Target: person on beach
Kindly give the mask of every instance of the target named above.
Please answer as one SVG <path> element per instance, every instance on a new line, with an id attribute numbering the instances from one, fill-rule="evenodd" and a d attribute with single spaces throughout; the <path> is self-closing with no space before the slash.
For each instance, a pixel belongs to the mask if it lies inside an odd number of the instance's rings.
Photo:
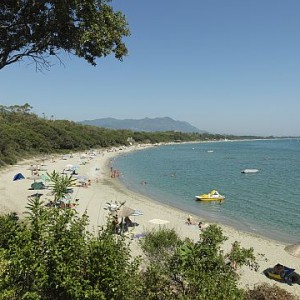
<path id="1" fill-rule="evenodd" d="M 198 223 L 193 221 L 191 216 L 189 214 L 185 223 L 188 225 L 198 225 L 196 224 Z"/>
<path id="2" fill-rule="evenodd" d="M 124 219 L 125 224 L 127 224 L 127 226 L 133 226 L 133 222 L 131 220 L 127 215 Z"/>
<path id="3" fill-rule="evenodd" d="M 127 215 L 124 219 L 124 228 L 126 232 L 128 229 L 128 227 L 133 227 L 134 226 L 132 221 L 131 220 Z"/>
<path id="4" fill-rule="evenodd" d="M 114 215 L 116 216 L 113 216 L 113 220 L 112 222 L 113 228 L 113 232 L 117 234 L 121 233 L 120 232 L 121 227 L 118 219 L 118 215 Z"/>

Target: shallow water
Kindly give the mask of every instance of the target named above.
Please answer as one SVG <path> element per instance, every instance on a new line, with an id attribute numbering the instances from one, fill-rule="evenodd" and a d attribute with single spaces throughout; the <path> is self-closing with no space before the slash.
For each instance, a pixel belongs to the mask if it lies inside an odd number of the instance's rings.
<path id="1" fill-rule="evenodd" d="M 213 142 L 194 144 L 182 144 L 157 147 L 131 153 L 118 157 L 114 162 L 114 167 L 120 169 L 122 174 L 121 180 L 128 188 L 148 196 L 158 201 L 181 209 L 203 217 L 209 220 L 223 223 L 246 231 L 253 232 L 287 243 L 299 242 L 300 214 L 300 145 L 299 139 L 291 139 L 287 140 L 272 140 L 221 142 Z M 226 196 L 225 202 L 203 202 L 195 201 L 195 196 L 209 191 L 214 188 Z M 259 173 L 249 174 L 242 174 L 241 171 L 246 168 L 259 169 Z M 147 184 L 140 184 L 145 180 Z"/>

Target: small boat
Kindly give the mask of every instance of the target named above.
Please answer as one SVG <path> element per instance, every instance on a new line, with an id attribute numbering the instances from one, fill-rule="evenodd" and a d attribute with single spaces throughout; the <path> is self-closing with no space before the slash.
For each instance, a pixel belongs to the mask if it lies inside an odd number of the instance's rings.
<path id="1" fill-rule="evenodd" d="M 208 194 L 204 194 L 197 196 L 196 195 L 196 200 L 205 201 L 220 201 L 225 199 L 225 196 L 221 195 L 218 191 L 214 190 L 210 191 Z"/>
<path id="2" fill-rule="evenodd" d="M 243 169 L 245 170 L 241 171 L 241 173 L 246 173 L 244 174 L 249 173 L 256 173 L 260 171 L 257 169 Z"/>

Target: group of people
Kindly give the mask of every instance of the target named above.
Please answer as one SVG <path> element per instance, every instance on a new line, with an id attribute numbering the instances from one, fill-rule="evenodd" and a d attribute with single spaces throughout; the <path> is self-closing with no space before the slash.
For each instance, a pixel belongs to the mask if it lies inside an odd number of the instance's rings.
<path id="1" fill-rule="evenodd" d="M 111 166 L 111 178 L 116 178 L 120 176 L 120 171 L 116 169 L 113 169 Z"/>
<path id="2" fill-rule="evenodd" d="M 119 234 L 123 232 L 124 232 L 128 231 L 128 227 L 133 227 L 134 225 L 134 224 L 131 219 L 127 216 L 123 219 L 122 217 L 120 222 L 119 219 L 119 218 L 117 214 L 113 216 L 112 224 L 113 230 L 114 233 Z"/>
<path id="3" fill-rule="evenodd" d="M 198 222 L 193 221 L 191 216 L 188 216 L 186 223 L 188 225 L 198 225 L 199 229 L 202 229 L 204 225 L 202 221 L 201 223 L 201 221 L 197 223 Z"/>
<path id="4" fill-rule="evenodd" d="M 66 202 L 62 201 L 54 202 L 55 201 L 51 200 L 44 205 L 47 207 L 56 207 L 65 209 L 66 208 L 75 208 L 79 203 L 79 199 L 77 198 L 76 197 L 75 202 L 65 201 Z"/>

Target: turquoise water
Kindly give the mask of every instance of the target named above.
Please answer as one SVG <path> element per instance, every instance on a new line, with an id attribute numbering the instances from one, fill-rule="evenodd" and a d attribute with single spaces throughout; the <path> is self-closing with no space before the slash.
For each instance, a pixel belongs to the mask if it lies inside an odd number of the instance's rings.
<path id="1" fill-rule="evenodd" d="M 288 140 L 272 140 L 221 142 L 213 142 L 194 144 L 184 144 L 161 146 L 131 153 L 118 157 L 114 163 L 114 167 L 121 170 L 123 183 L 130 189 L 148 196 L 158 201 L 203 217 L 211 221 L 215 221 L 235 227 L 239 229 L 260 234 L 284 242 L 291 243 L 300 241 L 300 143 L 298 139 L 290 139 Z M 195 201 L 195 196 L 200 194 L 208 192 L 212 189 L 216 189 L 227 197 L 223 203 L 213 202 L 206 203 Z M 242 174 L 241 171 L 246 168 L 258 169 L 259 173 L 251 174 Z M 148 184 L 140 184 L 144 180 Z"/>

